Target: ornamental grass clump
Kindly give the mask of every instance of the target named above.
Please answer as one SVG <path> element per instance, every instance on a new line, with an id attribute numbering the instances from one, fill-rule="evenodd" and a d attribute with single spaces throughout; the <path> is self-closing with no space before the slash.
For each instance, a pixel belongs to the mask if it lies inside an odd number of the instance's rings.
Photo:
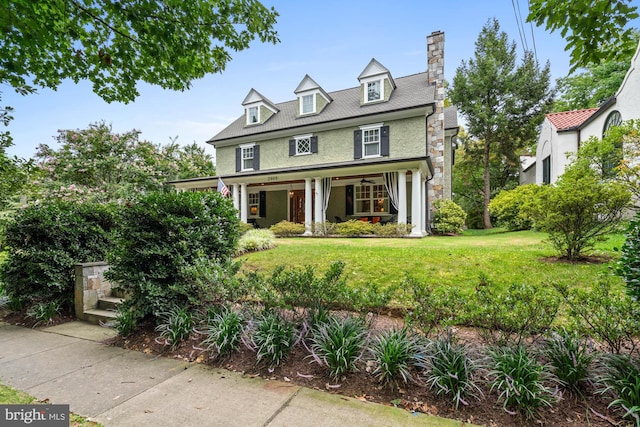
<path id="1" fill-rule="evenodd" d="M 361 358 L 367 338 L 367 328 L 365 323 L 362 319 L 350 316 L 343 318 L 332 316 L 323 323 L 317 325 L 310 339 L 310 346 L 311 356 L 318 364 L 328 367 L 331 378 L 338 379 L 350 372 L 357 371 L 356 362 Z"/>
<path id="2" fill-rule="evenodd" d="M 406 328 L 400 329 L 389 329 L 374 337 L 369 349 L 371 353 L 375 367 L 373 374 L 379 382 L 387 383 L 401 379 L 405 383 L 412 379 L 411 368 L 416 362 L 419 351 L 418 336 Z"/>
<path id="3" fill-rule="evenodd" d="M 551 391 L 543 382 L 548 379 L 543 366 L 538 363 L 536 359 L 529 354 L 524 346 L 496 348 L 490 351 L 491 367 L 490 375 L 491 379 L 491 390 L 495 389 L 500 393 L 499 400 L 503 401 L 503 408 L 507 413 L 515 414 L 514 410 L 522 414 L 528 419 L 532 419 L 540 408 L 551 406 L 554 400 Z"/>
<path id="4" fill-rule="evenodd" d="M 543 353 L 551 366 L 554 374 L 562 385 L 567 389 L 580 394 L 583 387 L 589 380 L 589 368 L 595 356 L 589 347 L 589 343 L 586 339 L 582 339 L 576 334 L 563 330 L 559 332 L 555 332 L 545 341 Z"/>
<path id="5" fill-rule="evenodd" d="M 237 254 L 243 254 L 248 252 L 252 252 L 266 250 L 274 248 L 276 245 L 276 237 L 272 230 L 265 229 L 252 229 L 247 231 L 239 238 Z"/>
<path id="6" fill-rule="evenodd" d="M 269 368 L 277 367 L 286 358 L 296 342 L 296 328 L 291 322 L 274 312 L 268 311 L 260 316 L 255 320 L 255 324 L 250 327 L 248 347 L 256 352 L 257 356 L 257 363 L 265 362 Z"/>
<path id="7" fill-rule="evenodd" d="M 623 417 L 633 419 L 636 426 L 640 426 L 640 358 L 635 358 L 628 355 L 624 355 L 610 354 L 602 359 L 603 370 L 603 374 L 599 381 L 605 386 L 600 392 L 604 394 L 611 392 L 615 398 L 608 406 L 617 406 L 621 408 L 625 411 Z"/>
<path id="8" fill-rule="evenodd" d="M 207 351 L 217 356 L 226 356 L 237 350 L 240 345 L 243 332 L 244 322 L 244 317 L 241 313 L 227 306 L 223 306 L 216 310 L 209 311 L 206 328 L 203 333 L 206 338 L 201 342 Z"/>
<path id="9" fill-rule="evenodd" d="M 418 366 L 425 370 L 427 383 L 431 390 L 435 390 L 436 394 L 444 394 L 452 399 L 457 410 L 459 404 L 468 405 L 468 397 L 479 399 L 483 395 L 474 378 L 474 374 L 477 368 L 474 362 L 468 355 L 469 351 L 468 347 L 457 343 L 452 335 L 448 334 L 433 341 L 425 349 L 425 355 L 423 360 L 419 362 Z"/>
<path id="10" fill-rule="evenodd" d="M 60 304 L 56 301 L 51 301 L 49 302 L 41 302 L 37 303 L 30 308 L 27 312 L 27 316 L 35 320 L 33 327 L 35 327 L 51 323 L 56 316 L 60 314 L 61 308 Z"/>
<path id="11" fill-rule="evenodd" d="M 176 349 L 181 342 L 189 338 L 194 326 L 194 322 L 191 314 L 186 307 L 174 307 L 166 312 L 161 313 L 159 317 L 160 320 L 155 330 L 160 333 L 158 341 L 166 345 L 170 345 L 172 349 Z"/>

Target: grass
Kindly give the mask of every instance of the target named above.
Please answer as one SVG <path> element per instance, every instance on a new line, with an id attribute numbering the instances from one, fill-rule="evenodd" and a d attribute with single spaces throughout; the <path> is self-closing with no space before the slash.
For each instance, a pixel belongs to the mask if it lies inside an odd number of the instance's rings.
<path id="1" fill-rule="evenodd" d="M 0 382 L 0 404 L 38 404 L 35 398 L 23 392 L 2 384 Z M 91 421 L 85 418 L 72 413 L 70 419 L 70 425 L 76 427 L 102 427 L 102 425 L 93 421 Z"/>
<path id="2" fill-rule="evenodd" d="M 428 237 L 420 239 L 368 238 L 338 238 L 334 239 L 294 238 L 279 238 L 277 247 L 268 251 L 253 253 L 242 256 L 243 269 L 269 273 L 278 265 L 297 266 L 312 265 L 319 271 L 325 271 L 333 261 L 340 260 L 345 263 L 345 274 L 349 285 L 356 287 L 364 287 L 374 283 L 380 286 L 399 285 L 403 280 L 406 273 L 437 288 L 456 286 L 469 291 L 475 288 L 482 278 L 505 288 L 514 283 L 545 284 L 552 282 L 565 283 L 571 286 L 590 285 L 599 273 L 608 272 L 608 264 L 589 263 L 571 264 L 560 262 L 550 262 L 549 258 L 557 255 L 551 244 L 545 241 L 547 234 L 532 231 L 508 232 L 500 229 L 467 231 L 461 236 Z M 611 235 L 607 240 L 597 245 L 594 255 L 616 258 L 618 254 L 613 247 L 620 247 L 624 241 L 624 235 Z"/>

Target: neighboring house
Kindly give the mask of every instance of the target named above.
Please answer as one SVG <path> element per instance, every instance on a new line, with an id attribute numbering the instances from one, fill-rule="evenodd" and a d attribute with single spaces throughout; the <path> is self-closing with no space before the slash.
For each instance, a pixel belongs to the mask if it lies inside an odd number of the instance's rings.
<path id="1" fill-rule="evenodd" d="M 436 199 L 451 198 L 451 177 L 452 147 L 458 130 L 456 109 L 444 107 L 444 34 L 436 31 L 427 37 L 427 72 L 397 78 L 373 58 L 357 78 L 360 86 L 328 93 L 307 74 L 294 90 L 295 100 L 275 104 L 253 88 L 243 100 L 244 114 L 208 141 L 216 150 L 218 176 L 171 182 L 177 189 L 187 190 L 217 189 L 220 179 L 229 188 L 241 220 L 263 228 L 284 220 L 305 224 L 307 234 L 311 234 L 312 224 L 357 219 L 380 222 L 412 223 L 412 236 L 424 236 L 429 229 L 431 204 Z"/>
<path id="2" fill-rule="evenodd" d="M 581 143 L 594 136 L 600 139 L 611 126 L 617 125 L 624 121 L 640 118 L 640 45 L 639 45 L 623 82 L 615 95 L 597 108 L 548 114 L 543 122 L 538 140 L 535 165 L 527 165 L 535 169 L 535 182 L 529 179 L 530 174 L 523 163 L 522 169 L 525 173 L 521 178 L 521 183 L 527 183 L 534 182 L 538 184 L 554 183 L 563 172 L 569 162 L 568 155 L 576 153 Z"/>

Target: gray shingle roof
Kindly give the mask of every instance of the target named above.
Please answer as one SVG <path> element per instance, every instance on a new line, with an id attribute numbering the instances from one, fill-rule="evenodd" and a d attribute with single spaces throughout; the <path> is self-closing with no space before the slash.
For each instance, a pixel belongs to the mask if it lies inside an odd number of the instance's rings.
<path id="1" fill-rule="evenodd" d="M 445 129 L 451 129 L 457 127 L 458 127 L 457 112 L 457 108 L 454 106 L 449 106 L 451 107 L 446 107 L 444 111 L 444 125 Z"/>
<path id="2" fill-rule="evenodd" d="M 245 126 L 246 120 L 244 114 L 212 138 L 207 142 L 215 142 L 245 136 L 253 135 L 285 129 L 334 121 L 367 116 L 374 114 L 419 107 L 434 103 L 435 87 L 427 83 L 427 73 L 420 73 L 395 79 L 396 88 L 393 92 L 389 101 L 360 106 L 360 86 L 335 92 L 328 92 L 333 101 L 329 104 L 318 114 L 307 116 L 297 117 L 298 101 L 294 100 L 275 104 L 280 111 L 268 119 L 263 125 Z"/>

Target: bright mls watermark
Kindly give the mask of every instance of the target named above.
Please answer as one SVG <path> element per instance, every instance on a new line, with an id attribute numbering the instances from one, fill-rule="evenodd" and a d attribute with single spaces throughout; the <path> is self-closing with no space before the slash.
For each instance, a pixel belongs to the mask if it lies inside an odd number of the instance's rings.
<path id="1" fill-rule="evenodd" d="M 0 404 L 0 426 L 4 427 L 15 426 L 57 427 L 68 427 L 70 415 L 69 405 L 63 405 L 59 404 L 55 405 L 33 404 L 13 405 L 8 405 Z"/>

